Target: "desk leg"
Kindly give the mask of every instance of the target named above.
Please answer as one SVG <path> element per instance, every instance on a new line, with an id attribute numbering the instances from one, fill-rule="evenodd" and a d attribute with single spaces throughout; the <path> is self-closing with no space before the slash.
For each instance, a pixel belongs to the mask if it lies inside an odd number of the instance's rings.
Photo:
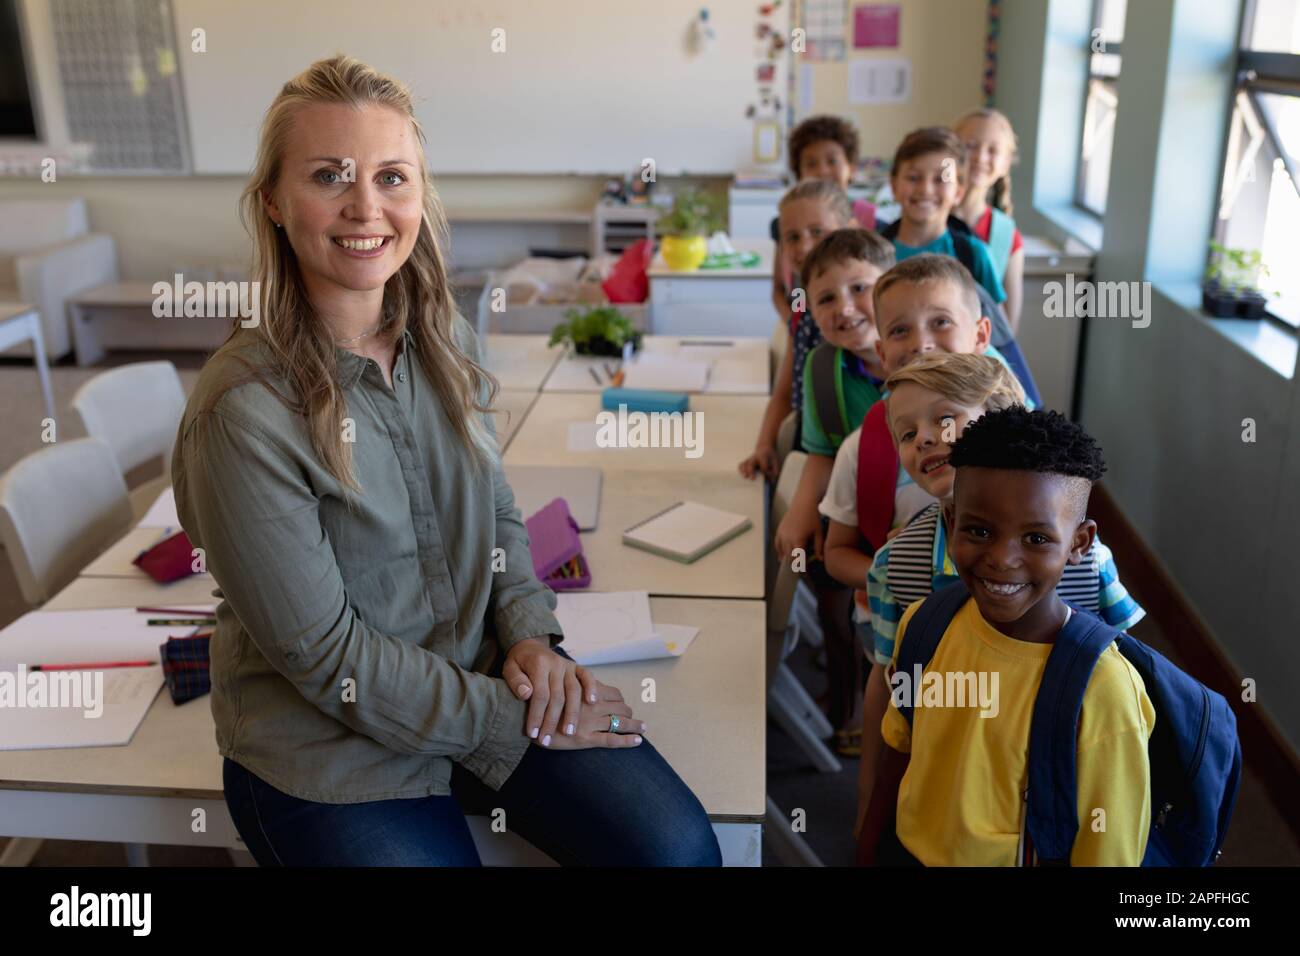
<path id="1" fill-rule="evenodd" d="M 40 317 L 38 312 L 32 312 L 28 320 L 30 333 L 33 344 L 33 356 L 42 392 L 47 415 L 51 419 L 57 421 L 56 410 L 53 398 L 47 358 L 43 342 L 43 335 L 40 323 Z"/>
<path id="2" fill-rule="evenodd" d="M 92 321 L 95 309 L 74 304 L 70 307 L 72 311 L 74 344 L 77 366 L 84 367 L 92 365 L 104 358 L 105 352 L 98 340 Z"/>

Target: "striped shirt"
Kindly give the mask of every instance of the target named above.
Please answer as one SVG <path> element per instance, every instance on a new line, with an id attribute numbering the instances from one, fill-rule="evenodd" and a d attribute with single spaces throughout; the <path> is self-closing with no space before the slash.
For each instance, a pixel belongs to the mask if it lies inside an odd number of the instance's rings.
<path id="1" fill-rule="evenodd" d="M 877 551 L 867 578 L 867 588 L 871 617 L 870 653 L 879 664 L 888 665 L 893 656 L 898 623 L 908 606 L 959 578 L 946 549 L 946 535 L 939 505 L 935 503 L 921 511 L 907 527 Z M 1127 630 L 1144 617 L 1146 613 L 1131 597 L 1120 581 L 1111 550 L 1097 537 L 1078 565 L 1066 565 L 1056 589 L 1060 597 L 1077 607 L 1089 611 L 1119 630 Z"/>

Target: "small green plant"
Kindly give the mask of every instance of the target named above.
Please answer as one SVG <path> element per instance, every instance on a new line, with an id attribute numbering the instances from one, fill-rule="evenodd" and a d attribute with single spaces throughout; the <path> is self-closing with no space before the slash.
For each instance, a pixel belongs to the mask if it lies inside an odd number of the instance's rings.
<path id="1" fill-rule="evenodd" d="M 657 219 L 656 228 L 659 235 L 685 237 L 707 236 L 722 227 L 722 218 L 718 200 L 713 196 L 700 190 L 691 188 L 680 191 L 675 197 L 671 211 Z"/>
<path id="2" fill-rule="evenodd" d="M 613 306 L 605 305 L 584 310 L 570 309 L 565 314 L 566 321 L 556 326 L 551 332 L 548 347 L 564 342 L 571 342 L 577 354 L 590 355 L 617 356 L 622 354 L 624 344 L 630 341 L 635 349 L 639 349 L 642 335 L 625 315 Z"/>
<path id="3" fill-rule="evenodd" d="M 1259 291 L 1259 282 L 1270 274 L 1259 250 L 1250 250 L 1227 247 L 1211 239 L 1209 243 L 1212 255 L 1205 274 L 1205 281 L 1231 295 L 1236 296 Z"/>

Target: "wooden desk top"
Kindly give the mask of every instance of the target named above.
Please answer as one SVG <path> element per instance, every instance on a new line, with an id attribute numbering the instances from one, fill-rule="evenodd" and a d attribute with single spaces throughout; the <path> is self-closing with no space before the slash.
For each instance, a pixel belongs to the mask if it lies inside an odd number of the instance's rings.
<path id="1" fill-rule="evenodd" d="M 651 599 L 655 620 L 701 627 L 701 633 L 690 650 L 680 659 L 598 667 L 601 680 L 622 688 L 636 712 L 650 722 L 650 738 L 699 797 L 714 822 L 759 822 L 765 808 L 765 688 L 764 675 L 765 605 L 761 602 Z M 154 702 L 129 746 L 0 752 L 0 789 L 29 791 L 222 799 L 222 769 L 208 696 L 175 706 L 164 689 Z M 127 579 L 83 578 L 73 582 L 45 606 L 51 610 L 148 605 L 165 601 L 178 604 L 214 602 L 205 583 L 191 578 L 166 587 Z M 641 704 L 641 681 L 648 676 L 657 682 L 657 703 Z"/>
<path id="2" fill-rule="evenodd" d="M 767 338 L 751 337 L 705 336 L 685 338 L 670 336 L 645 336 L 642 349 L 649 354 L 678 355 L 686 358 L 714 362 L 710 378 L 701 394 L 729 394 L 768 395 L 770 390 L 769 375 L 770 371 L 769 342 Z M 620 360 L 566 354 L 555 367 L 543 386 L 543 392 L 563 391 L 597 393 L 610 386 L 604 366 L 616 369 Z M 593 368 L 602 380 L 599 384 L 590 374 Z"/>
<path id="3" fill-rule="evenodd" d="M 644 590 L 659 596 L 762 599 L 764 595 L 764 496 L 762 483 L 747 481 L 734 472 L 665 472 L 630 470 L 609 470 L 604 473 L 597 529 L 581 534 L 583 552 L 592 571 L 592 591 Z M 741 514 L 750 519 L 753 527 L 689 565 L 622 544 L 623 531 L 676 503 L 688 500 Z"/>
<path id="4" fill-rule="evenodd" d="M 565 349 L 557 345 L 554 349 L 547 349 L 548 336 L 537 334 L 488 334 L 483 348 L 485 367 L 497 378 L 503 389 L 529 390 L 538 391 L 562 356 Z"/>
<path id="5" fill-rule="evenodd" d="M 597 448 L 569 450 L 569 425 L 583 422 L 594 429 L 601 409 L 601 396 L 597 394 L 543 392 L 532 407 L 523 426 L 513 438 L 504 459 L 507 464 L 548 464 L 589 465 L 602 468 L 608 477 L 610 471 L 632 469 L 680 472 L 719 472 L 737 474 L 738 463 L 752 452 L 767 403 L 767 397 L 700 394 L 691 396 L 690 411 L 702 413 L 702 454 L 695 458 L 686 457 L 687 449 L 679 447 Z"/>

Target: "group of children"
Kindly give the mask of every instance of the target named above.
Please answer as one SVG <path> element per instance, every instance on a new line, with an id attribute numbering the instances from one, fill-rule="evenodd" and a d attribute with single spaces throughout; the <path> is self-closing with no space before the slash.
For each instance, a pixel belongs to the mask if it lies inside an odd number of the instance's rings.
<path id="1" fill-rule="evenodd" d="M 793 448 L 807 455 L 794 497 L 773 537 L 782 562 L 803 554 L 826 642 L 829 710 L 837 751 L 861 757 L 857 825 L 860 860 L 896 863 L 1012 865 L 1022 859 L 1030 715 L 1053 639 L 1076 607 L 1123 631 L 1144 616 L 1119 581 L 1114 561 L 1086 514 L 1088 490 L 1104 468 L 1098 448 L 1079 427 L 1055 412 L 1037 410 L 1038 392 L 1013 336 L 1021 320 L 1024 248 L 1012 217 L 1010 171 L 1017 149 L 1011 125 L 1000 112 L 984 109 L 965 116 L 952 128 L 916 129 L 897 148 L 890 179 L 900 218 L 875 232 L 875 208 L 851 203 L 845 191 L 857 157 L 853 127 L 831 116 L 802 123 L 790 137 L 790 162 L 799 182 L 783 197 L 774 231 L 780 253 L 773 302 L 790 337 L 753 454 L 739 465 L 743 476 L 776 479 L 782 466 L 777 444 L 786 418 L 794 414 Z M 1070 858 L 1075 863 L 1137 864 L 1142 858 L 1151 814 L 1147 746 L 1155 715 L 1137 671 L 1111 646 L 1088 682 L 1078 740 L 1078 807 L 1081 821 L 1092 807 L 1109 807 L 1111 824 L 1102 834 L 1081 827 Z M 969 707 L 928 707 L 913 713 L 896 691 L 905 681 L 893 672 L 919 601 L 959 580 L 972 596 L 947 626 L 931 665 L 941 670 L 998 674 L 996 717 Z"/>

